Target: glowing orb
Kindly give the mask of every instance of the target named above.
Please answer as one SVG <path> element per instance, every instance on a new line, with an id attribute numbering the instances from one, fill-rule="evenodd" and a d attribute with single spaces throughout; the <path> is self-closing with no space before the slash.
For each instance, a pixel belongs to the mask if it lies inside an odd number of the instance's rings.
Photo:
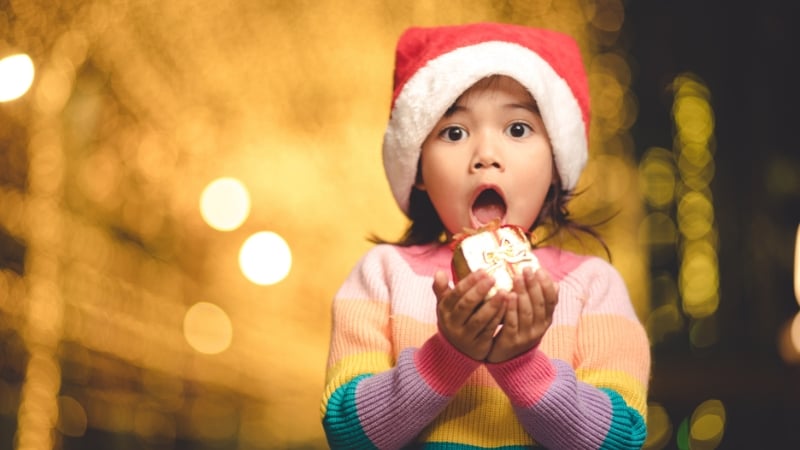
<path id="1" fill-rule="evenodd" d="M 800 304 L 800 226 L 798 226 L 797 234 L 796 239 L 795 256 L 794 267 L 794 289 L 797 302 Z"/>
<path id="2" fill-rule="evenodd" d="M 213 181 L 205 188 L 201 195 L 200 206 L 201 215 L 208 225 L 219 231 L 230 231 L 236 229 L 245 221 L 249 214 L 251 205 L 249 193 L 245 186 L 235 178 L 224 177 Z"/>
<path id="3" fill-rule="evenodd" d="M 217 354 L 227 349 L 231 345 L 233 332 L 231 322 L 224 310 L 214 304 L 206 302 L 198 302 L 189 308 L 184 318 L 183 329 L 185 338 L 191 347 L 200 353 L 209 354 Z"/>
<path id="4" fill-rule="evenodd" d="M 271 285 L 283 280 L 288 274 L 291 268 L 292 260 L 291 250 L 285 240 L 275 232 L 264 231 L 253 235 L 245 241 L 241 248 L 239 256 L 240 267 L 246 278 L 256 284 L 263 285 Z"/>
<path id="5" fill-rule="evenodd" d="M 16 54 L 0 59 L 0 102 L 5 102 L 14 100 L 25 94 L 29 89 L 32 84 L 34 77 L 34 67 L 33 62 L 29 56 L 25 54 Z"/>

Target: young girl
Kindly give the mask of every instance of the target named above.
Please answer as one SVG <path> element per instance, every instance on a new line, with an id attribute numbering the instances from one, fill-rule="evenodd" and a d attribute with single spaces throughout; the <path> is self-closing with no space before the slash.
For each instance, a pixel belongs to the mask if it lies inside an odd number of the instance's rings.
<path id="1" fill-rule="evenodd" d="M 543 268 L 518 275 L 511 291 L 501 290 L 486 300 L 495 280 L 482 269 L 453 284 L 450 275 L 453 236 L 467 228 L 476 229 L 491 223 L 513 224 L 531 230 L 544 223 L 555 229 L 582 228 L 568 220 L 565 205 L 586 161 L 589 117 L 588 87 L 578 47 L 571 38 L 555 32 L 509 25 L 484 23 L 459 26 L 408 29 L 397 44 L 393 103 L 383 148 L 384 166 L 395 200 L 412 222 L 403 239 L 395 244 L 379 243 L 362 258 L 334 298 L 332 336 L 322 411 L 322 423 L 331 448 L 527 448 L 538 445 L 550 448 L 640 448 L 645 440 L 647 387 L 650 367 L 649 343 L 618 272 L 604 260 L 546 246 L 533 250 Z"/>

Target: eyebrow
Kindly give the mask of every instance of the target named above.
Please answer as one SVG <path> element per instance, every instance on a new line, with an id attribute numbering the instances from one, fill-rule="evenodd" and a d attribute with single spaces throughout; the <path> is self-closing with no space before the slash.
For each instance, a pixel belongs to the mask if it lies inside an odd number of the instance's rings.
<path id="1" fill-rule="evenodd" d="M 513 103 L 504 105 L 505 108 L 510 109 L 524 109 L 536 114 L 540 114 L 540 111 L 536 102 L 528 102 L 524 103 Z"/>
<path id="2" fill-rule="evenodd" d="M 504 109 L 524 109 L 536 114 L 540 116 L 540 111 L 536 102 L 527 102 L 525 103 L 510 103 L 503 106 Z M 466 106 L 464 106 L 454 103 L 444 112 L 444 117 L 450 117 L 457 112 L 469 110 Z"/>
<path id="3" fill-rule="evenodd" d="M 468 109 L 464 106 L 458 105 L 459 104 L 455 103 L 449 107 L 445 112 L 443 116 L 444 117 L 450 117 L 459 111 L 465 111 Z"/>

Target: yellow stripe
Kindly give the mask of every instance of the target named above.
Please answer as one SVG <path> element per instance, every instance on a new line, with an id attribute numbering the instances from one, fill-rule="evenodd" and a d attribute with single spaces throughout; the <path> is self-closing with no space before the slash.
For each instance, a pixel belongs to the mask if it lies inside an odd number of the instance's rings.
<path id="1" fill-rule="evenodd" d="M 534 443 L 519 423 L 508 399 L 500 389 L 469 386 L 461 390 L 451 402 L 445 410 L 422 434 L 422 440 L 426 442 L 468 442 L 472 445 L 483 447 L 496 447 L 514 445 L 530 445 Z"/>
<path id="2" fill-rule="evenodd" d="M 380 352 L 369 352 L 349 356 L 342 359 L 336 364 L 328 369 L 326 376 L 326 385 L 323 397 L 323 414 L 324 414 L 328 401 L 336 389 L 348 382 L 358 375 L 367 374 L 376 374 L 388 370 L 394 365 L 390 355 Z"/>
<path id="3" fill-rule="evenodd" d="M 610 370 L 594 370 L 585 368 L 576 370 L 577 378 L 599 388 L 608 388 L 615 391 L 621 395 L 628 405 L 636 410 L 645 418 L 647 409 L 647 395 L 646 386 L 641 383 L 638 379 L 625 372 Z"/>

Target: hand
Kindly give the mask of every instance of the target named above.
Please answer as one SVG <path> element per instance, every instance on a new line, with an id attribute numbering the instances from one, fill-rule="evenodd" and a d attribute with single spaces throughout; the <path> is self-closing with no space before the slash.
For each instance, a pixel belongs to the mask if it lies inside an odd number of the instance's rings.
<path id="1" fill-rule="evenodd" d="M 500 292 L 484 302 L 484 300 L 495 281 L 486 271 L 481 270 L 471 274 L 460 281 L 454 288 L 450 288 L 447 275 L 439 270 L 434 277 L 433 289 L 437 299 L 437 307 L 438 327 L 443 336 L 458 350 L 472 359 L 483 361 L 492 347 L 494 333 L 506 312 L 506 305 L 512 293 Z"/>
<path id="2" fill-rule="evenodd" d="M 503 327 L 495 338 L 494 343 L 486 359 L 489 363 L 497 363 L 509 360 L 522 354 L 539 345 L 542 338 L 552 322 L 552 316 L 558 300 L 557 291 L 557 286 L 543 269 L 539 269 L 535 273 L 529 268 L 525 268 L 522 274 L 515 278 L 513 290 L 503 320 Z"/>

